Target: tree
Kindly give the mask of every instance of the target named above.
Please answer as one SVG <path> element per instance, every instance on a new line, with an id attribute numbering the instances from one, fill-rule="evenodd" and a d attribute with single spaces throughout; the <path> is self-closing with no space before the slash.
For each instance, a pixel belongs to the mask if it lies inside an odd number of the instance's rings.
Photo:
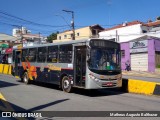
<path id="1" fill-rule="evenodd" d="M 160 20 L 160 16 L 159 17 L 158 15 L 157 20 Z"/>
<path id="2" fill-rule="evenodd" d="M 47 37 L 47 42 L 52 43 L 52 41 L 57 39 L 57 35 L 59 32 L 55 33 L 53 33 Z"/>

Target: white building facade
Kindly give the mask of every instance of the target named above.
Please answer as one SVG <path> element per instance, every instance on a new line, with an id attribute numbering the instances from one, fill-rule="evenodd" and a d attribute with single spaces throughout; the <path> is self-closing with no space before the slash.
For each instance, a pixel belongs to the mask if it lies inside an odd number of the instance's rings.
<path id="1" fill-rule="evenodd" d="M 20 27 L 22 28 L 14 28 L 12 33 L 13 35 L 14 36 L 18 38 L 18 41 L 16 42 L 21 43 L 24 45 L 22 46 L 32 46 L 36 44 L 45 44 L 46 42 L 46 40 L 47 38 L 40 35 L 40 33 L 38 34 L 32 34 L 31 31 L 24 27 Z"/>
<path id="2" fill-rule="evenodd" d="M 126 22 L 120 25 L 116 26 L 112 28 L 107 29 L 99 33 L 99 37 L 103 39 L 110 39 L 115 38 L 117 42 L 124 42 L 138 38 L 144 35 L 144 33 L 150 32 L 149 31 L 149 27 L 141 22 L 137 21 L 132 21 L 134 22 L 128 22 L 128 23 Z"/>
<path id="3" fill-rule="evenodd" d="M 155 20 L 157 21 L 151 22 L 151 21 L 147 23 L 145 23 L 138 21 L 128 22 L 128 23 L 126 22 L 124 23 L 111 28 L 106 29 L 103 31 L 99 33 L 99 37 L 103 39 L 110 39 L 115 38 L 117 42 L 125 42 L 141 37 L 145 35 L 152 36 L 160 38 L 160 20 Z"/>

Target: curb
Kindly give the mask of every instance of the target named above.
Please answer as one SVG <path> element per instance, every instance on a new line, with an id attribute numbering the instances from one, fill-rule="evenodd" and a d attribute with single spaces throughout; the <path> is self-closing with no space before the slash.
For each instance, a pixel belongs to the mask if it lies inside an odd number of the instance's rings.
<path id="1" fill-rule="evenodd" d="M 0 73 L 5 74 L 11 75 L 11 71 L 12 67 L 10 64 L 0 64 Z"/>
<path id="2" fill-rule="evenodd" d="M 124 90 L 128 92 L 129 93 L 145 94 L 146 95 L 158 95 L 159 97 L 160 93 L 160 83 L 147 81 L 143 80 L 133 79 L 123 79 L 122 82 L 122 90 Z"/>

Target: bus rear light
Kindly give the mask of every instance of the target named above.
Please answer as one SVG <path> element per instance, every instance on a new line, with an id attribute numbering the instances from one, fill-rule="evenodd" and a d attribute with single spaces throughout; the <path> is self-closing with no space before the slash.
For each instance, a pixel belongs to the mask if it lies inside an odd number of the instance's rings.
<path id="1" fill-rule="evenodd" d="M 86 77 L 84 76 L 83 75 L 82 80 L 86 80 Z"/>

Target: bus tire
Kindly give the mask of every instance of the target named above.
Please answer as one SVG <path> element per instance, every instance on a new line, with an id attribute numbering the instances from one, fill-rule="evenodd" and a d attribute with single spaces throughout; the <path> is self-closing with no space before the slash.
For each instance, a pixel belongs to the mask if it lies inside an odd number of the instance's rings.
<path id="1" fill-rule="evenodd" d="M 29 84 L 30 83 L 27 72 L 25 72 L 23 76 L 23 81 L 25 84 Z"/>
<path id="2" fill-rule="evenodd" d="M 61 87 L 64 92 L 70 93 L 72 91 L 72 87 L 71 82 L 67 76 L 65 76 L 62 78 L 62 82 Z"/>

